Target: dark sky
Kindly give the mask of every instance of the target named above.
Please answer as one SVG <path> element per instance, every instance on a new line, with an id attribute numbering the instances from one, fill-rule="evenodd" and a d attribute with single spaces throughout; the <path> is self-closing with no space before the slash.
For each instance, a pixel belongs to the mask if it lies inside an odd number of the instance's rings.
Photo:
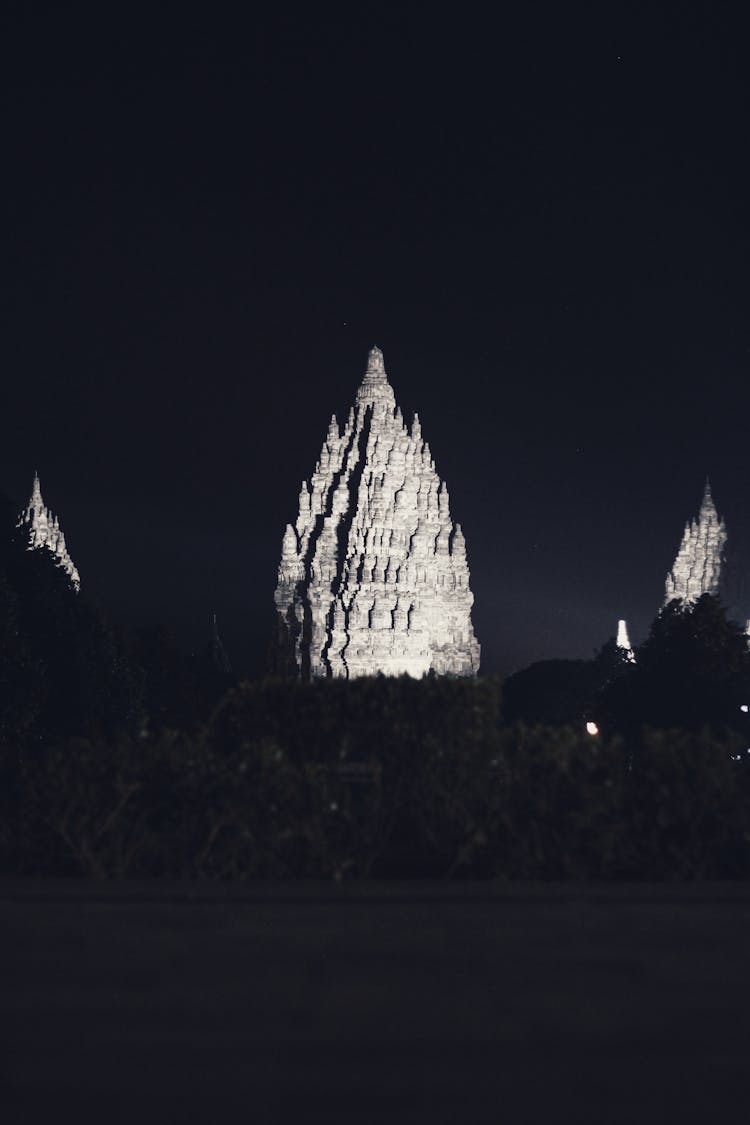
<path id="1" fill-rule="evenodd" d="M 697 510 L 707 471 L 736 546 L 748 525 L 749 229 L 747 49 L 743 29 L 727 25 L 721 6 L 523 5 L 523 15 L 461 6 L 285 6 L 281 14 L 224 21 L 206 5 L 198 17 L 169 4 L 137 23 L 130 7 L 102 5 L 98 16 L 9 4 L 3 28 L 2 205 L 4 236 L 1 490 L 24 501 L 38 467 L 46 500 L 59 515 L 85 588 L 118 619 L 172 623 L 185 637 L 199 637 L 214 606 L 235 664 L 254 673 L 264 657 L 283 527 L 295 517 L 300 481 L 311 474 L 332 411 L 346 415 L 373 343 L 383 348 L 390 378 L 405 413 L 416 409 L 466 534 L 484 671 L 505 672 L 543 657 L 590 655 L 626 615 L 638 639 L 658 607 L 685 520 Z"/>

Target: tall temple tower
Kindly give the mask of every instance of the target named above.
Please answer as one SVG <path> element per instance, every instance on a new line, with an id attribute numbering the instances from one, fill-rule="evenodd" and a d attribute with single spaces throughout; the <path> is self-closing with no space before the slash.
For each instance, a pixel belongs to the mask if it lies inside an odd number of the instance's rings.
<path id="1" fill-rule="evenodd" d="M 428 443 L 423 440 L 418 415 L 407 428 L 385 371 L 382 351 L 372 347 L 362 383 L 342 430 L 334 414 L 310 483 L 302 482 L 297 521 L 284 532 L 275 601 L 279 619 L 280 641 L 304 678 L 407 674 L 418 677 L 430 671 L 441 674 L 472 675 L 478 672 L 480 652 L 471 621 L 472 596 L 463 533 L 451 518 L 447 488 L 437 474 Z"/>
<path id="2" fill-rule="evenodd" d="M 721 578 L 727 534 L 723 519 L 719 518 L 712 496 L 709 482 L 707 479 L 697 520 L 686 524 L 681 544 L 672 569 L 666 579 L 665 602 L 678 598 L 694 603 L 704 593 L 717 594 Z"/>
<path id="3" fill-rule="evenodd" d="M 45 549 L 52 553 L 58 565 L 65 571 L 76 590 L 80 590 L 80 575 L 67 550 L 64 534 L 58 520 L 45 505 L 41 494 L 39 476 L 35 474 L 30 500 L 26 508 L 20 514 L 17 527 L 28 531 L 28 550 Z"/>

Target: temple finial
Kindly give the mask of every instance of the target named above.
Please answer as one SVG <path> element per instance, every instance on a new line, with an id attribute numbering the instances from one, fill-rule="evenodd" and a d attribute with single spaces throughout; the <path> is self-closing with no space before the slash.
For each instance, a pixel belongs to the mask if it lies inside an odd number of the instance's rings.
<path id="1" fill-rule="evenodd" d="M 395 409 L 395 398 L 385 370 L 383 354 L 380 348 L 374 346 L 369 350 L 366 371 L 357 395 L 357 403 L 363 405 L 385 404 Z"/>
<path id="2" fill-rule="evenodd" d="M 712 492 L 708 475 L 705 482 L 704 491 L 702 499 L 700 513 L 706 513 L 710 516 L 715 515 L 718 519 L 718 514 Z"/>
<path id="3" fill-rule="evenodd" d="M 377 377 L 384 379 L 386 378 L 383 353 L 381 349 L 373 345 L 368 354 L 366 376 Z"/>

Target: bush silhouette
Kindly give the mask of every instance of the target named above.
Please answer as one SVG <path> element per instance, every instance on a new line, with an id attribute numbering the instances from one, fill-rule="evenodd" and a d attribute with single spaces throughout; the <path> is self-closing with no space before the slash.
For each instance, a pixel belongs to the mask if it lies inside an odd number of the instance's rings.
<path id="1" fill-rule="evenodd" d="M 706 593 L 693 605 L 677 600 L 668 603 L 653 622 L 649 636 L 637 651 L 637 661 L 603 691 L 601 701 L 601 712 L 604 723 L 608 721 L 618 729 L 632 731 L 643 725 L 665 728 L 701 729 L 706 724 L 716 728 L 730 727 L 740 732 L 748 728 L 748 720 L 740 705 L 750 703 L 750 656 L 747 639 L 741 627 L 729 619 L 719 601 Z"/>

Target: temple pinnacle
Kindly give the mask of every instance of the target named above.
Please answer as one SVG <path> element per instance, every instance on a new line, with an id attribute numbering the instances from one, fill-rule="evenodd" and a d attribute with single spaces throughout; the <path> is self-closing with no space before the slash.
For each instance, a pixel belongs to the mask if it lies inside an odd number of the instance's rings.
<path id="1" fill-rule="evenodd" d="M 705 483 L 701 507 L 715 507 L 713 499 L 709 477 L 707 475 Z"/>
<path id="2" fill-rule="evenodd" d="M 31 497 L 25 509 L 21 512 L 16 526 L 24 531 L 27 538 L 27 550 L 47 549 L 54 557 L 58 566 L 65 571 L 71 583 L 77 591 L 80 587 L 80 576 L 67 550 L 65 539 L 57 518 L 43 503 L 38 473 L 35 472 Z"/>
<path id="3" fill-rule="evenodd" d="M 376 346 L 373 346 L 368 353 L 368 359 L 366 372 L 366 376 L 374 376 L 383 379 L 387 379 L 384 366 L 384 359 L 382 350 Z"/>
<path id="4" fill-rule="evenodd" d="M 621 618 L 618 622 L 616 641 L 616 646 L 623 654 L 627 662 L 635 663 L 635 655 L 630 640 L 626 621 Z"/>
<path id="5" fill-rule="evenodd" d="M 698 518 L 686 525 L 678 553 L 671 571 L 667 576 L 665 592 L 665 603 L 677 597 L 688 603 L 694 603 L 704 593 L 716 595 L 719 590 L 727 535 L 724 522 L 718 515 L 710 489 L 710 484 L 707 479 Z"/>
<path id="6" fill-rule="evenodd" d="M 369 350 L 366 371 L 357 393 L 356 401 L 358 405 L 365 406 L 385 405 L 395 410 L 395 398 L 393 390 L 388 380 L 384 365 L 383 353 L 378 347 L 374 347 Z"/>

